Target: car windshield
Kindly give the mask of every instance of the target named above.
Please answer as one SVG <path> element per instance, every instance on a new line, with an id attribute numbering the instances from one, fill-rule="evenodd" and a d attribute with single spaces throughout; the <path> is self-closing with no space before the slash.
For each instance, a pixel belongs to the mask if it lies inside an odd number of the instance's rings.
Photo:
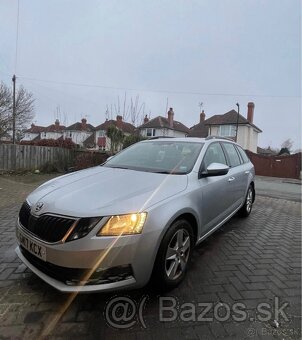
<path id="1" fill-rule="evenodd" d="M 195 142 L 160 141 L 149 141 L 147 142 L 140 142 L 126 149 L 115 156 L 104 164 L 105 167 L 120 168 L 157 173 L 178 174 L 186 174 L 191 171 L 203 146 L 203 143 Z"/>

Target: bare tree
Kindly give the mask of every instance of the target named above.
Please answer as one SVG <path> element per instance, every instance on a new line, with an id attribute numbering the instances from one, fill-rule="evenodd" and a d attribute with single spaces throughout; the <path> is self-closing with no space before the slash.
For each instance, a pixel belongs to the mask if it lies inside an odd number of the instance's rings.
<path id="1" fill-rule="evenodd" d="M 111 105 L 111 110 L 109 110 L 109 106 L 107 104 L 106 109 L 106 119 L 109 117 L 109 111 L 112 120 L 113 112 L 112 108 L 114 107 L 114 111 L 115 115 L 120 115 L 122 116 L 124 121 L 129 121 L 135 126 L 140 125 L 143 120 L 143 118 L 145 115 L 145 110 L 146 106 L 144 102 L 140 103 L 140 96 L 138 95 L 137 94 L 135 98 L 131 97 L 128 102 L 127 93 L 125 92 L 123 101 L 121 106 L 121 101 L 119 96 L 117 97 L 117 101 L 115 104 Z"/>
<path id="2" fill-rule="evenodd" d="M 1 83 L 0 86 L 0 133 L 8 132 L 9 128 L 9 121 L 12 108 L 12 98 L 10 89 L 3 83 Z"/>
<path id="3" fill-rule="evenodd" d="M 288 139 L 284 141 L 281 145 L 281 149 L 283 148 L 289 150 L 287 151 L 291 151 L 291 150 L 293 146 L 293 142 L 289 137 Z"/>
<path id="4" fill-rule="evenodd" d="M 23 86 L 20 86 L 17 91 L 16 96 L 16 103 L 15 101 L 16 109 L 16 125 L 15 123 L 16 130 L 16 134 L 21 137 L 22 131 L 28 127 L 29 123 L 33 120 L 34 116 L 34 101 L 33 94 L 25 89 Z M 12 112 L 12 91 L 6 84 L 2 83 L 0 85 L 0 133 L 8 132 L 12 132 L 12 119 L 13 121 Z"/>

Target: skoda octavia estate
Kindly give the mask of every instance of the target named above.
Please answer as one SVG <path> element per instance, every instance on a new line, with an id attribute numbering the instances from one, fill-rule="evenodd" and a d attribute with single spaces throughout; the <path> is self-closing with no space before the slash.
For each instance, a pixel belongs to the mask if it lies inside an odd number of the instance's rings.
<path id="1" fill-rule="evenodd" d="M 231 140 L 210 137 L 206 139 L 192 138 L 161 138 L 148 140 L 137 143 L 122 151 L 99 166 L 68 174 L 51 180 L 40 186 L 29 195 L 20 210 L 16 230 L 18 245 L 16 252 L 22 261 L 38 276 L 52 286 L 63 292 L 83 292 L 104 291 L 143 287 L 150 279 L 162 289 L 170 289 L 176 287 L 184 278 L 194 246 L 202 241 L 222 225 L 237 212 L 244 216 L 249 216 L 255 198 L 254 175 L 254 168 L 243 149 Z"/>

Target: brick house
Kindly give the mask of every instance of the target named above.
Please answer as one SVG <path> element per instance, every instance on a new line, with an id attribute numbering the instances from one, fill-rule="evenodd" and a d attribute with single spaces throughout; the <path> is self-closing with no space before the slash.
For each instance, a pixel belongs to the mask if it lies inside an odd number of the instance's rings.
<path id="1" fill-rule="evenodd" d="M 111 149 L 111 143 L 110 139 L 107 135 L 106 133 L 109 126 L 114 126 L 122 131 L 126 137 L 127 136 L 133 134 L 135 130 L 135 126 L 127 122 L 123 121 L 123 120 L 122 116 L 118 115 L 117 114 L 116 119 L 117 120 L 110 119 L 112 120 L 107 120 L 103 123 L 97 126 L 94 130 L 94 138 L 95 148 L 101 150 L 106 151 L 110 151 Z M 122 148 L 122 145 L 119 147 Z"/>
<path id="2" fill-rule="evenodd" d="M 82 122 L 77 122 L 65 128 L 63 136 L 64 139 L 69 139 L 75 144 L 80 146 L 84 146 L 84 142 L 92 135 L 94 131 L 94 127 L 90 124 L 88 124 L 86 119 L 84 118 L 80 121 Z"/>
<path id="3" fill-rule="evenodd" d="M 246 118 L 239 114 L 239 120 L 238 118 L 238 114 L 234 109 L 224 114 L 215 115 L 205 120 L 205 115 L 203 111 L 200 115 L 200 122 L 192 127 L 190 129 L 189 136 L 194 137 L 206 137 L 211 135 L 216 136 L 227 137 L 236 140 L 237 118 L 238 120 L 238 127 L 237 142 L 245 149 L 257 153 L 258 138 L 258 134 L 263 131 L 253 123 L 254 113 L 254 103 L 250 102 L 248 104 L 247 116 Z"/>
<path id="4" fill-rule="evenodd" d="M 40 133 L 40 138 L 43 139 L 54 139 L 56 140 L 60 138 L 63 138 L 63 135 L 66 128 L 64 125 L 60 125 L 60 123 L 58 119 L 56 119 L 55 123 L 48 126 L 43 129 Z"/>
<path id="5" fill-rule="evenodd" d="M 30 128 L 26 130 L 25 129 L 24 136 L 21 141 L 31 141 L 35 140 L 40 139 L 40 133 L 42 133 L 45 129 L 46 128 L 42 126 L 38 126 L 33 123 L 32 123 Z"/>
<path id="6" fill-rule="evenodd" d="M 175 137 L 186 137 L 189 132 L 189 128 L 185 126 L 185 125 L 178 121 L 174 120 L 174 113 L 173 108 L 170 108 L 168 112 L 168 117 L 158 116 L 154 118 L 149 120 L 147 116 L 145 116 L 144 121 L 142 125 L 138 127 L 139 133 L 140 131 L 141 136 L 149 138 L 154 137 L 160 136 Z"/>
<path id="7" fill-rule="evenodd" d="M 205 114 L 203 109 L 202 112 L 200 114 L 200 119 L 199 123 L 191 127 L 188 134 L 188 137 L 195 137 L 204 138 L 208 136 L 208 127 L 209 126 L 205 125 Z"/>

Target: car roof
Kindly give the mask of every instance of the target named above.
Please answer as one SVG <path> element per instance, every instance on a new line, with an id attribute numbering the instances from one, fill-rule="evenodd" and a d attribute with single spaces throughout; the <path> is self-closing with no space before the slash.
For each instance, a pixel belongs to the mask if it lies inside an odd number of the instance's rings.
<path id="1" fill-rule="evenodd" d="M 165 142 L 169 141 L 174 142 L 200 142 L 204 143 L 205 142 L 205 138 L 201 138 L 187 137 L 154 137 L 156 138 L 151 138 L 147 140 L 143 141 L 145 142 L 152 141 L 152 142 L 157 141 L 161 141 Z"/>
<path id="2" fill-rule="evenodd" d="M 237 144 L 233 140 L 226 138 L 222 138 L 211 136 L 206 138 L 190 137 L 159 137 L 151 138 L 147 140 L 146 140 L 142 142 L 147 142 L 152 141 L 152 142 L 157 141 L 161 141 L 168 142 L 166 141 L 177 142 L 193 142 L 206 143 L 208 144 L 215 141 L 232 142 L 230 143 Z"/>

